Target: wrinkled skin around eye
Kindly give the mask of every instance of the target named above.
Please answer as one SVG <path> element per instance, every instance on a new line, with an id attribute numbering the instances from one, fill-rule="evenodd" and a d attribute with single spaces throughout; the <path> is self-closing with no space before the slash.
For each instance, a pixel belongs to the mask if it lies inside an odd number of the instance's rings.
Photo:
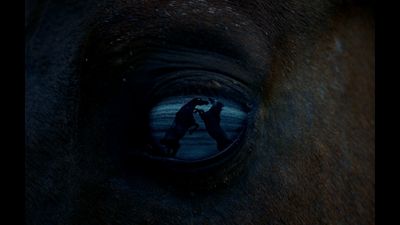
<path id="1" fill-rule="evenodd" d="M 373 224 L 375 219 L 374 200 L 374 144 L 375 140 L 374 125 L 374 20 L 368 5 L 360 1 L 339 4 L 334 1 L 254 1 L 245 4 L 240 1 L 109 1 L 105 3 L 89 1 L 30 1 L 27 41 L 26 136 L 26 206 L 27 224 Z M 93 27 L 92 22 L 98 20 L 112 20 L 120 17 L 137 25 L 136 32 L 146 38 L 160 33 L 159 24 L 171 26 L 181 24 L 180 28 L 189 30 L 198 27 L 211 28 L 239 39 L 240 44 L 231 48 L 230 56 L 236 56 L 236 46 L 246 53 L 236 59 L 238 63 L 267 64 L 262 69 L 266 76 L 249 76 L 248 83 L 256 90 L 260 100 L 255 111 L 253 135 L 247 139 L 243 149 L 249 152 L 241 173 L 231 177 L 221 177 L 222 185 L 203 192 L 180 191 L 166 182 L 161 184 L 146 175 L 133 175 L 128 179 L 121 177 L 111 156 L 106 150 L 104 122 L 108 115 L 101 101 L 112 95 L 112 88 L 102 92 L 92 92 L 92 96 L 82 96 L 80 86 L 91 87 L 103 82 L 103 77 L 93 75 L 90 80 L 81 81 L 81 52 Z M 125 25 L 115 24 L 114 30 L 108 30 L 117 37 L 130 32 Z M 82 104 L 82 99 L 89 97 L 98 101 Z M 129 14 L 119 12 L 126 8 Z M 190 38 L 180 37 L 187 40 L 190 45 Z"/>

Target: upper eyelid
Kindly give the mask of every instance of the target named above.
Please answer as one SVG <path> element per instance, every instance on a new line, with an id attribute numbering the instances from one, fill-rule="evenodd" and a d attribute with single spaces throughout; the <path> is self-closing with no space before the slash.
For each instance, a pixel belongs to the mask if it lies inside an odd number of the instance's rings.
<path id="1" fill-rule="evenodd" d="M 259 70 L 253 70 L 248 68 L 246 63 L 244 63 L 240 60 L 231 58 L 225 55 L 220 54 L 203 50 L 184 48 L 180 46 L 169 46 L 166 48 L 158 48 L 133 49 L 132 58 L 131 58 L 125 54 L 125 59 L 121 61 L 127 69 L 119 68 L 113 68 L 111 71 L 108 67 L 112 65 L 106 62 L 114 61 L 106 56 L 108 55 L 103 56 L 103 60 L 109 60 L 105 62 L 99 61 L 95 59 L 89 59 L 92 68 L 96 69 L 101 73 L 108 70 L 113 73 L 103 74 L 103 75 L 112 77 L 106 79 L 114 79 L 118 70 L 124 74 L 133 73 L 147 75 L 148 72 L 141 70 L 141 72 L 137 71 L 140 66 L 149 62 L 152 64 L 149 72 L 154 73 L 158 67 L 160 71 L 173 70 L 196 69 L 205 70 L 210 72 L 214 72 L 225 75 L 234 79 L 247 86 L 251 86 L 254 81 L 255 80 L 261 80 L 264 73 Z M 88 71 L 82 76 L 98 76 L 101 74 Z M 145 51 L 148 50 L 147 54 L 141 54 L 137 51 Z M 139 60 L 140 64 L 135 66 L 136 61 L 134 60 Z M 114 60 L 118 60 L 118 54 L 114 53 L 116 58 Z M 98 55 L 97 52 L 89 53 L 90 54 Z M 130 51 L 128 48 L 123 51 Z M 94 79 L 88 78 L 86 80 L 92 80 Z M 139 58 L 136 54 L 139 54 Z"/>
<path id="2" fill-rule="evenodd" d="M 198 19 L 188 21 L 178 16 L 171 21 L 165 18 L 157 18 L 157 15 L 142 15 L 142 12 L 116 7 L 114 16 L 112 12 L 99 16 L 93 31 L 94 35 L 104 42 L 104 46 L 112 42 L 114 45 L 107 50 L 109 54 L 120 53 L 127 50 L 133 42 L 140 42 L 145 43 L 147 49 L 148 45 L 161 44 L 164 46 L 184 46 L 193 49 L 206 50 L 244 61 L 249 61 L 249 64 L 256 65 L 261 61 L 253 57 L 259 54 L 252 54 L 261 49 L 267 50 L 268 45 L 265 41 L 265 33 L 255 23 L 244 15 L 238 14 L 234 17 L 236 21 L 221 21 L 222 17 L 214 18 L 215 22 L 215 26 Z M 243 23 L 246 22 L 246 26 L 236 27 L 237 23 Z M 267 55 L 269 51 L 258 52 Z"/>

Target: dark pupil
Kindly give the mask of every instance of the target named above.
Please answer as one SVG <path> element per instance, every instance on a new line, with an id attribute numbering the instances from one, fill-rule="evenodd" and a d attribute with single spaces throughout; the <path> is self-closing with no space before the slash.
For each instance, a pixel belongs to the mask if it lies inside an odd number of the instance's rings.
<path id="1" fill-rule="evenodd" d="M 228 149 L 233 142 L 235 142 L 244 127 L 245 119 L 247 115 L 241 107 L 233 102 L 226 99 L 218 99 L 214 97 L 203 96 L 197 97 L 180 96 L 163 100 L 152 109 L 150 115 L 150 125 L 153 141 L 152 147 L 153 153 L 166 157 L 171 157 L 186 160 L 194 160 L 206 158 Z"/>

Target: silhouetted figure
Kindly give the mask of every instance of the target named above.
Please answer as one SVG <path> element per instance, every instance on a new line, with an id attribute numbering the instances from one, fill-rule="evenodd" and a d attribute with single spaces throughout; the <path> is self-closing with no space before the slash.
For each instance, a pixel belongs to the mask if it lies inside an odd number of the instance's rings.
<path id="1" fill-rule="evenodd" d="M 180 109 L 176 114 L 175 118 L 172 125 L 166 132 L 164 138 L 160 140 L 160 144 L 164 145 L 166 148 L 166 153 L 170 156 L 175 156 L 180 146 L 179 140 L 182 139 L 188 130 L 190 135 L 195 130 L 200 126 L 196 122 L 193 113 L 197 105 L 204 105 L 208 104 L 208 101 L 205 101 L 199 98 L 193 98 L 193 99 L 180 108 Z"/>
<path id="2" fill-rule="evenodd" d="M 227 136 L 223 130 L 220 125 L 220 114 L 224 105 L 220 102 L 214 100 L 210 98 L 210 102 L 212 103 L 212 107 L 206 112 L 205 111 L 196 109 L 195 112 L 198 112 L 201 118 L 204 122 L 207 131 L 212 138 L 216 140 L 217 144 L 217 149 L 220 151 L 224 150 L 227 146 L 231 144 L 231 141 Z"/>

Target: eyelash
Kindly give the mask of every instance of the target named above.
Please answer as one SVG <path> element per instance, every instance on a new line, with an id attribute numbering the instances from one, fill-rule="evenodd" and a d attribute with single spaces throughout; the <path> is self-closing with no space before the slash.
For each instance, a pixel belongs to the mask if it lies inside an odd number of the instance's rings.
<path id="1" fill-rule="evenodd" d="M 118 155 L 116 160 L 127 174 L 135 173 L 144 169 L 149 172 L 155 177 L 161 178 L 166 175 L 174 174 L 175 180 L 166 182 L 178 184 L 182 187 L 187 186 L 186 181 L 190 180 L 194 185 L 189 185 L 191 189 L 200 189 L 212 186 L 220 181 L 215 177 L 229 175 L 231 170 L 238 171 L 232 167 L 238 166 L 245 159 L 248 152 L 241 149 L 247 138 L 245 129 L 234 151 L 226 151 L 217 158 L 207 162 L 199 162 L 195 164 L 144 156 L 146 140 L 151 134 L 149 128 L 149 116 L 145 120 L 131 117 L 143 118 L 137 115 L 149 115 L 151 109 L 161 101 L 167 97 L 191 95 L 212 96 L 216 98 L 225 98 L 237 102 L 248 114 L 249 119 L 248 124 L 252 120 L 254 105 L 253 93 L 240 80 L 236 80 L 229 71 L 225 72 L 226 66 L 220 70 L 211 69 L 206 66 L 187 67 L 174 65 L 168 62 L 161 66 L 154 66 L 148 62 L 153 62 L 152 57 L 157 53 L 141 54 L 136 53 L 131 57 L 120 57 L 116 54 L 108 59 L 104 56 L 102 62 L 92 58 L 85 62 L 85 73 L 92 79 L 86 79 L 87 87 L 91 88 L 94 101 L 100 94 L 107 97 L 111 102 L 117 99 L 119 101 L 108 108 L 119 115 L 108 122 L 118 129 L 107 129 L 110 136 L 122 136 L 117 138 L 121 143 L 111 141 L 110 146 L 111 153 Z M 141 133 L 139 139 L 142 139 L 140 143 L 133 143 L 132 139 L 136 133 Z M 119 125 L 114 124 L 121 124 L 124 130 L 118 130 Z M 104 60 L 115 63 L 106 64 Z M 188 175 L 192 177 L 179 180 Z M 137 103 L 141 107 L 134 109 Z M 205 181 L 216 178 L 213 182 Z M 124 100 L 118 99 L 122 96 Z M 148 69 L 143 70 L 144 66 Z"/>

